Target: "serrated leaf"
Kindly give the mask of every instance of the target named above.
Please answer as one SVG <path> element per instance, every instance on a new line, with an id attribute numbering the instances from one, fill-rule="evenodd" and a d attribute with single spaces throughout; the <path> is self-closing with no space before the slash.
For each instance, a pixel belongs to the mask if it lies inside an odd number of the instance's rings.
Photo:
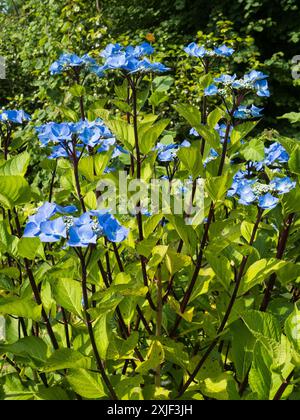
<path id="1" fill-rule="evenodd" d="M 70 369 L 76 369 L 80 368 L 85 369 L 91 369 L 91 359 L 83 355 L 80 352 L 67 348 L 57 350 L 45 361 L 44 365 L 41 370 L 44 372 L 51 372 L 59 370 Z"/>
<path id="2" fill-rule="evenodd" d="M 60 278 L 54 283 L 52 288 L 54 297 L 57 303 L 64 308 L 72 313 L 81 317 L 82 315 L 82 291 L 80 283 L 72 279 L 66 278 Z"/>
<path id="3" fill-rule="evenodd" d="M 106 396 L 106 392 L 100 379 L 100 375 L 98 374 L 90 373 L 83 369 L 71 369 L 66 377 L 66 378 L 73 390 L 75 392 L 81 396 L 88 399 L 98 399 Z"/>

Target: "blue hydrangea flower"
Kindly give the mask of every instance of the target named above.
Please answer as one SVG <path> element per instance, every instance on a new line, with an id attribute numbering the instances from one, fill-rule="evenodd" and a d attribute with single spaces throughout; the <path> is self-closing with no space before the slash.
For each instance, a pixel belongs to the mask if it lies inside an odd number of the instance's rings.
<path id="1" fill-rule="evenodd" d="M 236 74 L 232 75 L 224 74 L 214 79 L 215 83 L 219 83 L 224 85 L 225 86 L 232 86 L 236 79 L 237 79 L 237 75 Z"/>
<path id="2" fill-rule="evenodd" d="M 260 197 L 259 198 L 258 204 L 261 209 L 267 210 L 271 210 L 275 208 L 278 204 L 279 203 L 279 199 L 276 197 L 275 197 L 269 193 L 266 194 Z"/>
<path id="3" fill-rule="evenodd" d="M 270 97 L 270 92 L 267 80 L 259 80 L 261 81 L 257 81 L 254 86 L 257 91 L 257 95 L 260 97 Z"/>
<path id="4" fill-rule="evenodd" d="M 172 143 L 167 145 L 160 143 L 157 144 L 154 150 L 158 150 L 159 151 L 158 156 L 158 160 L 161 162 L 172 162 L 177 156 L 178 151 L 182 148 L 187 148 L 191 146 L 191 143 L 186 140 L 185 140 L 180 144 L 176 143 Z"/>
<path id="5" fill-rule="evenodd" d="M 84 224 L 79 226 L 75 224 L 69 230 L 69 238 L 67 244 L 68 245 L 72 247 L 87 247 L 91 244 L 96 244 L 97 240 L 97 235 L 95 231 L 92 227 L 90 223 L 86 224 Z"/>
<path id="6" fill-rule="evenodd" d="M 46 221 L 41 223 L 40 228 L 39 239 L 40 237 L 41 242 L 50 243 L 56 242 L 63 238 L 66 238 L 67 233 L 66 229 L 66 225 L 64 222 L 62 217 L 60 217 L 53 220 Z"/>
<path id="7" fill-rule="evenodd" d="M 121 225 L 115 217 L 108 213 L 103 211 L 92 211 L 91 214 L 97 217 L 101 230 L 108 240 L 115 243 L 119 243 L 123 241 L 128 237 L 129 231 L 128 229 Z"/>
<path id="8" fill-rule="evenodd" d="M 223 45 L 219 47 L 216 47 L 214 50 L 217 56 L 228 57 L 232 56 L 235 51 L 234 49 L 226 46 L 227 45 Z"/>
<path id="9" fill-rule="evenodd" d="M 21 110 L 7 110 L 0 113 L 0 122 L 9 123 L 21 124 L 25 122 L 27 122 L 31 120 L 31 118 L 25 111 Z"/>
<path id="10" fill-rule="evenodd" d="M 281 164 L 287 163 L 289 160 L 289 155 L 285 149 L 282 145 L 276 142 L 271 144 L 268 148 L 265 148 L 265 158 L 264 162 L 267 166 L 270 165 L 275 164 L 273 163 L 277 162 Z"/>
<path id="11" fill-rule="evenodd" d="M 243 119 L 258 118 L 262 117 L 261 112 L 262 112 L 264 108 L 259 108 L 254 105 L 253 104 L 250 108 L 245 106 L 241 106 L 235 111 L 234 116 L 235 118 L 239 119 Z"/>
<path id="12" fill-rule="evenodd" d="M 65 53 L 60 56 L 58 60 L 53 63 L 50 67 L 50 71 L 51 75 L 57 75 L 69 70 L 73 69 L 86 68 L 86 69 L 96 73 L 99 71 L 99 66 L 97 66 L 96 61 L 88 55 L 86 54 L 81 57 L 75 54 Z"/>
<path id="13" fill-rule="evenodd" d="M 279 194 L 284 194 L 288 193 L 296 187 L 296 182 L 292 181 L 291 178 L 288 177 L 280 178 L 277 177 L 272 180 L 270 184 L 275 191 Z"/>
<path id="14" fill-rule="evenodd" d="M 212 50 L 213 49 L 208 49 L 198 45 L 194 42 L 193 42 L 188 45 L 188 46 L 184 48 L 184 50 L 189 56 L 199 58 L 220 57 L 231 57 L 235 50 L 225 45 L 223 45 L 216 47 Z"/>
<path id="15" fill-rule="evenodd" d="M 213 84 L 211 85 L 206 88 L 205 87 L 204 94 L 206 96 L 214 96 L 218 94 L 219 92 L 219 90 L 217 86 Z"/>
<path id="16" fill-rule="evenodd" d="M 40 207 L 35 215 L 29 217 L 28 223 L 26 225 L 23 237 L 35 237 L 41 235 L 41 227 L 42 223 L 49 221 L 51 218 L 57 214 L 65 215 L 74 214 L 78 209 L 74 206 L 68 206 L 64 207 L 60 206 L 55 203 L 46 202 Z"/>
<path id="17" fill-rule="evenodd" d="M 75 153 L 78 158 L 82 152 L 78 150 L 74 150 L 74 138 L 75 140 L 75 148 L 81 149 L 86 146 L 93 148 L 99 148 L 99 152 L 109 150 L 109 147 L 114 145 L 116 141 L 109 129 L 108 129 L 100 118 L 92 122 L 86 120 L 75 123 L 59 123 L 51 122 L 36 128 L 38 135 L 38 137 L 43 147 L 45 146 L 54 145 L 52 148 L 52 153 L 49 158 L 52 159 L 63 157 L 69 157 Z"/>
<path id="18" fill-rule="evenodd" d="M 200 58 L 204 58 L 206 55 L 207 51 L 203 46 L 199 46 L 194 42 L 193 42 L 188 45 L 188 46 L 184 48 L 184 51 L 190 56 Z"/>
<path id="19" fill-rule="evenodd" d="M 100 55 L 105 59 L 105 64 L 101 67 L 101 71 L 112 70 L 122 70 L 129 73 L 144 72 L 149 72 L 160 73 L 165 72 L 171 70 L 162 64 L 163 63 L 151 62 L 146 56 L 152 55 L 154 51 L 153 47 L 149 44 L 145 42 L 145 43 L 135 47 L 132 46 L 124 47 L 119 44 L 109 44 L 105 49 Z"/>
<path id="20" fill-rule="evenodd" d="M 189 133 L 191 135 L 195 136 L 196 137 L 200 137 L 200 136 L 196 129 L 194 128 L 192 128 Z"/>
<path id="21" fill-rule="evenodd" d="M 106 211 L 95 211 L 87 212 L 76 218 L 69 215 L 78 210 L 73 206 L 61 207 L 54 203 L 45 203 L 37 212 L 34 216 L 30 216 L 24 232 L 24 237 L 39 237 L 42 242 L 58 242 L 63 239 L 67 239 L 66 246 L 75 247 L 87 247 L 91 244 L 96 244 L 98 238 L 104 236 L 109 240 L 117 243 L 121 242 L 127 238 L 129 231 L 118 222 L 117 219 Z M 56 214 L 66 215 L 63 217 L 54 218 Z"/>
<path id="22" fill-rule="evenodd" d="M 232 94 L 231 93 L 236 90 L 240 90 L 244 92 L 255 92 L 258 96 L 263 97 L 269 97 L 270 95 L 267 78 L 268 76 L 261 72 L 253 70 L 242 78 L 238 79 L 236 74 L 232 75 L 224 74 L 214 79 L 214 84 L 206 89 L 206 96 L 212 96 L 221 93 L 224 95 Z"/>
<path id="23" fill-rule="evenodd" d="M 249 205 L 255 202 L 257 197 L 256 196 L 253 192 L 251 186 L 247 185 L 246 185 L 239 190 L 240 200 L 239 198 L 239 203 L 245 205 Z"/>

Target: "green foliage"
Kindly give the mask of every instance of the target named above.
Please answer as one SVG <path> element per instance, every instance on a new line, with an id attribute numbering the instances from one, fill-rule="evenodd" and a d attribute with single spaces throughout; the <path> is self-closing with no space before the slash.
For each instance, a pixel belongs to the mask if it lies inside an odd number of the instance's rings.
<path id="1" fill-rule="evenodd" d="M 284 61 L 295 51 L 299 35 L 298 6 L 295 1 L 246 0 L 235 3 L 227 1 L 179 0 L 175 2 L 150 0 L 147 5 L 137 1 L 27 1 L 0 2 L 0 54 L 7 58 L 9 79 L 0 83 L 4 107 L 22 107 L 33 114 L 33 122 L 14 130 L 7 151 L 1 134 L 0 165 L 0 400 L 105 400 L 109 399 L 132 400 L 152 399 L 273 400 L 284 385 L 280 399 L 299 399 L 300 335 L 299 192 L 300 158 L 296 131 L 300 115 L 290 110 L 299 108 L 298 87 L 291 91 L 290 68 Z M 120 205 L 122 190 L 117 171 L 124 171 L 129 182 L 140 177 L 146 183 L 166 177 L 176 181 L 203 182 L 202 215 L 188 222 L 189 208 L 179 214 L 162 209 L 140 215 L 118 214 L 118 219 L 129 231 L 128 238 L 119 244 L 102 237 L 88 248 L 64 247 L 57 243 L 43 244 L 39 238 L 22 237 L 26 223 L 43 201 L 51 201 L 66 205 L 73 204 L 82 211 L 96 209 L 101 196 L 96 186 L 113 180 Z M 99 52 L 110 41 L 120 41 L 126 44 L 140 42 L 150 37 L 156 49 L 156 57 L 173 69 L 167 76 L 137 75 L 96 78 L 95 74 L 87 76 L 82 84 L 69 75 L 49 77 L 49 66 L 63 52 L 87 53 L 98 59 Z M 268 122 L 249 121 L 234 125 L 228 144 L 223 142 L 215 126 L 219 123 L 231 124 L 230 103 L 204 97 L 204 90 L 220 72 L 240 72 L 253 68 L 269 71 L 274 94 L 267 110 Z M 83 108 L 90 121 L 101 117 L 120 145 L 129 152 L 112 160 L 113 149 L 97 153 L 86 148 L 78 159 L 47 160 L 49 150 L 38 145 L 34 126 L 50 120 L 78 122 Z M 247 206 L 228 196 L 235 172 L 248 168 L 246 162 L 261 162 L 265 157 L 265 149 L 274 141 L 281 143 L 290 155 L 289 162 L 282 164 L 282 174 L 274 173 L 274 166 L 258 174 L 261 180 L 290 175 L 296 183 L 296 188 L 280 197 L 277 208 L 258 215 L 255 204 Z M 237 50 L 235 57 L 204 72 L 200 62 L 187 57 L 181 47 L 193 40 L 208 46 L 225 43 Z M 157 144 L 181 143 L 187 136 L 192 147 L 180 148 L 171 162 L 159 162 Z M 274 116 L 282 114 L 279 124 L 286 120 L 295 125 L 282 135 L 272 130 L 258 131 L 278 123 Z M 158 197 L 173 204 L 183 189 L 168 186 L 167 197 Z M 199 139 L 188 134 L 191 127 L 198 131 Z M 129 81 L 136 83 L 137 101 Z M 208 160 L 212 148 L 217 154 L 213 160 Z M 283 19 L 293 18 L 290 28 Z M 271 10 L 266 18 L 260 10 Z M 187 207 L 196 203 L 194 196 Z"/>

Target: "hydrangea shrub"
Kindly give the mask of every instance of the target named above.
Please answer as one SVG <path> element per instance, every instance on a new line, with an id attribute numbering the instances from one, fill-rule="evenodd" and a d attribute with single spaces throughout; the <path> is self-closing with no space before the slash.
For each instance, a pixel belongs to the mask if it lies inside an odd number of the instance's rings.
<path id="1" fill-rule="evenodd" d="M 271 92 L 267 75 L 255 69 L 240 75 L 218 74 L 218 64 L 235 54 L 230 46 L 220 45 L 210 48 L 192 43 L 178 53 L 203 66 L 201 109 L 191 105 L 187 96 L 185 103 L 170 104 L 186 127 L 185 137 L 177 133 L 170 119 L 155 113 L 161 92 L 153 80 L 154 75 L 160 75 L 162 82 L 173 69 L 155 59 L 155 51 L 150 42 L 136 46 L 108 45 L 98 58 L 64 53 L 51 65 L 49 77 L 61 77 L 78 103 L 66 119 L 37 121 L 22 110 L 5 110 L 0 113 L 1 154 L 0 167 L 0 255 L 0 313 L 5 326 L 0 343 L 1 364 L 0 399 L 68 400 L 85 399 L 139 400 L 154 399 L 270 400 L 299 399 L 299 288 L 300 268 L 298 260 L 299 190 L 299 146 L 296 141 L 273 132 L 259 133 L 259 123 Z M 148 209 L 139 200 L 134 213 L 99 207 L 104 192 L 99 187 L 102 182 L 114 182 L 118 205 L 122 202 L 119 172 L 124 173 L 128 182 L 162 180 L 171 184 L 175 180 L 187 180 L 192 189 L 190 207 L 196 201 L 197 180 L 204 181 L 203 207 L 204 217 L 190 220 L 187 210 L 180 214 Z M 115 79 L 115 90 L 109 103 L 90 100 L 86 92 L 90 77 L 96 78 L 99 85 L 108 77 Z M 51 175 L 47 195 L 43 195 L 31 161 L 31 144 L 37 141 L 41 159 L 40 168 Z M 31 126 L 32 142 L 22 141 L 22 131 Z M 184 187 L 174 191 L 170 188 L 168 195 L 173 202 Z"/>

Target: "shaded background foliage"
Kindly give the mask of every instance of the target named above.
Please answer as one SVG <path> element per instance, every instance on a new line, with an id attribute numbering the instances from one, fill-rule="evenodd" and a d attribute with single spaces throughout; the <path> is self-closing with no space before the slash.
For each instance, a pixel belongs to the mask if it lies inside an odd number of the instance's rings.
<path id="1" fill-rule="evenodd" d="M 11 105 L 25 106 L 31 112 L 46 105 L 59 97 L 60 91 L 56 81 L 49 83 L 47 77 L 49 64 L 63 51 L 71 50 L 77 53 L 89 52 L 96 56 L 109 40 L 142 40 L 148 32 L 153 32 L 156 38 L 156 46 L 162 55 L 166 54 L 174 68 L 173 56 L 179 55 L 183 45 L 195 39 L 202 42 L 206 33 L 233 43 L 241 52 L 235 59 L 232 71 L 244 71 L 250 64 L 269 73 L 273 94 L 268 106 L 268 125 L 290 130 L 289 126 L 276 118 L 287 112 L 299 110 L 299 82 L 292 79 L 291 72 L 291 58 L 299 54 L 300 24 L 300 7 L 297 0 L 239 0 L 235 2 L 228 0 L 159 0 L 149 0 L 146 5 L 139 0 L 75 0 L 69 1 L 7 0 L 0 2 L 1 13 L 0 18 L 0 54 L 8 59 L 7 80 L 0 82 L 2 106 Z M 182 91 L 183 86 L 188 87 L 190 74 L 187 72 L 178 91 Z"/>

